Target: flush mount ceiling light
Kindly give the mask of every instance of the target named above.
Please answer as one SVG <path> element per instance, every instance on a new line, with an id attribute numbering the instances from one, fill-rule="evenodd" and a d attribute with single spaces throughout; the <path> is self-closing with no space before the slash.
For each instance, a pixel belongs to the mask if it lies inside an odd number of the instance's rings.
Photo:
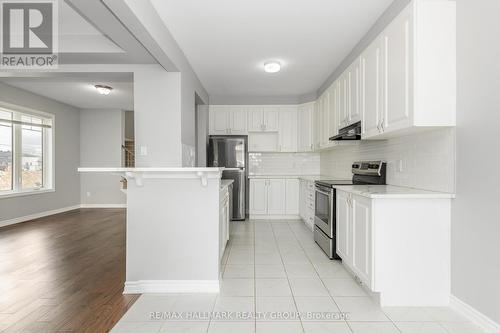
<path id="1" fill-rule="evenodd" d="M 109 86 L 105 85 L 94 85 L 95 89 L 102 95 L 109 95 L 111 91 L 113 88 Z"/>
<path id="2" fill-rule="evenodd" d="M 281 69 L 281 65 L 280 63 L 275 61 L 270 61 L 272 62 L 266 62 L 264 65 L 264 71 L 267 73 L 276 73 L 280 71 Z"/>

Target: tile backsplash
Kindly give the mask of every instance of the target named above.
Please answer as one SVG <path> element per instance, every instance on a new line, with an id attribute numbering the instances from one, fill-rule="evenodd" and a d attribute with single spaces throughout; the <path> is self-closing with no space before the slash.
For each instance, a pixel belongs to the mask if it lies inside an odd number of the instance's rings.
<path id="1" fill-rule="evenodd" d="M 367 160 L 383 160 L 387 162 L 387 183 L 391 185 L 404 186 L 437 191 L 455 192 L 455 129 L 447 128 L 381 141 L 361 141 L 359 145 L 340 147 L 321 153 L 321 174 L 338 178 L 351 178 L 351 162 Z"/>
<path id="2" fill-rule="evenodd" d="M 249 153 L 249 175 L 319 175 L 320 171 L 320 153 Z"/>

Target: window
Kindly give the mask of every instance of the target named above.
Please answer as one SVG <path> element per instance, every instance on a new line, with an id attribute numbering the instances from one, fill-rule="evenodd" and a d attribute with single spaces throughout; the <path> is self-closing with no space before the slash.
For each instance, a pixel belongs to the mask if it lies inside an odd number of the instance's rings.
<path id="1" fill-rule="evenodd" d="M 18 111 L 0 107 L 0 196 L 22 193 L 31 193 L 36 191 L 53 189 L 53 154 L 52 149 L 54 116 L 31 111 Z"/>

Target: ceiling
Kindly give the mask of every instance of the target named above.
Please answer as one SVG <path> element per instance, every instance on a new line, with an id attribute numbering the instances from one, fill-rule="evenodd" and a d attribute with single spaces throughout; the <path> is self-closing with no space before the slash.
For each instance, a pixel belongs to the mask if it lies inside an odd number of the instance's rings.
<path id="1" fill-rule="evenodd" d="M 23 78 L 19 77 L 7 78 L 2 78 L 0 82 L 64 103 L 82 109 L 112 109 L 133 110 L 133 75 L 130 73 L 66 73 L 45 77 L 30 77 Z M 95 84 L 103 84 L 113 87 L 112 92 L 106 96 L 98 94 L 94 87 Z"/>
<path id="2" fill-rule="evenodd" d="M 123 25 L 105 5 L 101 0 L 65 0 L 59 2 L 58 24 L 59 64 L 153 64 L 157 62 L 143 46 Z"/>
<path id="3" fill-rule="evenodd" d="M 306 94 L 317 90 L 320 86 L 368 31 L 393 0 L 254 0 L 250 1 L 238 0 L 212 0 L 208 1 L 190 0 L 150 0 L 185 54 L 209 94 L 213 96 L 285 96 Z M 279 60 L 282 64 L 282 71 L 276 74 L 266 74 L 263 70 L 263 63 L 270 60 Z"/>

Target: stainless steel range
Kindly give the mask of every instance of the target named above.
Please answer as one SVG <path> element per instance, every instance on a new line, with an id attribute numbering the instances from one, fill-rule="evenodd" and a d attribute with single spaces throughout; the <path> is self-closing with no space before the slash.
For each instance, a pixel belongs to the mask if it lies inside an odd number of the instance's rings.
<path id="1" fill-rule="evenodd" d="M 386 163 L 382 161 L 366 161 L 364 162 L 354 162 L 352 166 L 352 171 L 353 175 L 352 180 L 329 179 L 323 180 L 319 180 L 315 182 L 315 223 L 314 238 L 316 243 L 320 246 L 330 259 L 340 259 L 336 253 L 336 196 L 336 192 L 333 186 L 358 185 L 386 185 Z"/>

